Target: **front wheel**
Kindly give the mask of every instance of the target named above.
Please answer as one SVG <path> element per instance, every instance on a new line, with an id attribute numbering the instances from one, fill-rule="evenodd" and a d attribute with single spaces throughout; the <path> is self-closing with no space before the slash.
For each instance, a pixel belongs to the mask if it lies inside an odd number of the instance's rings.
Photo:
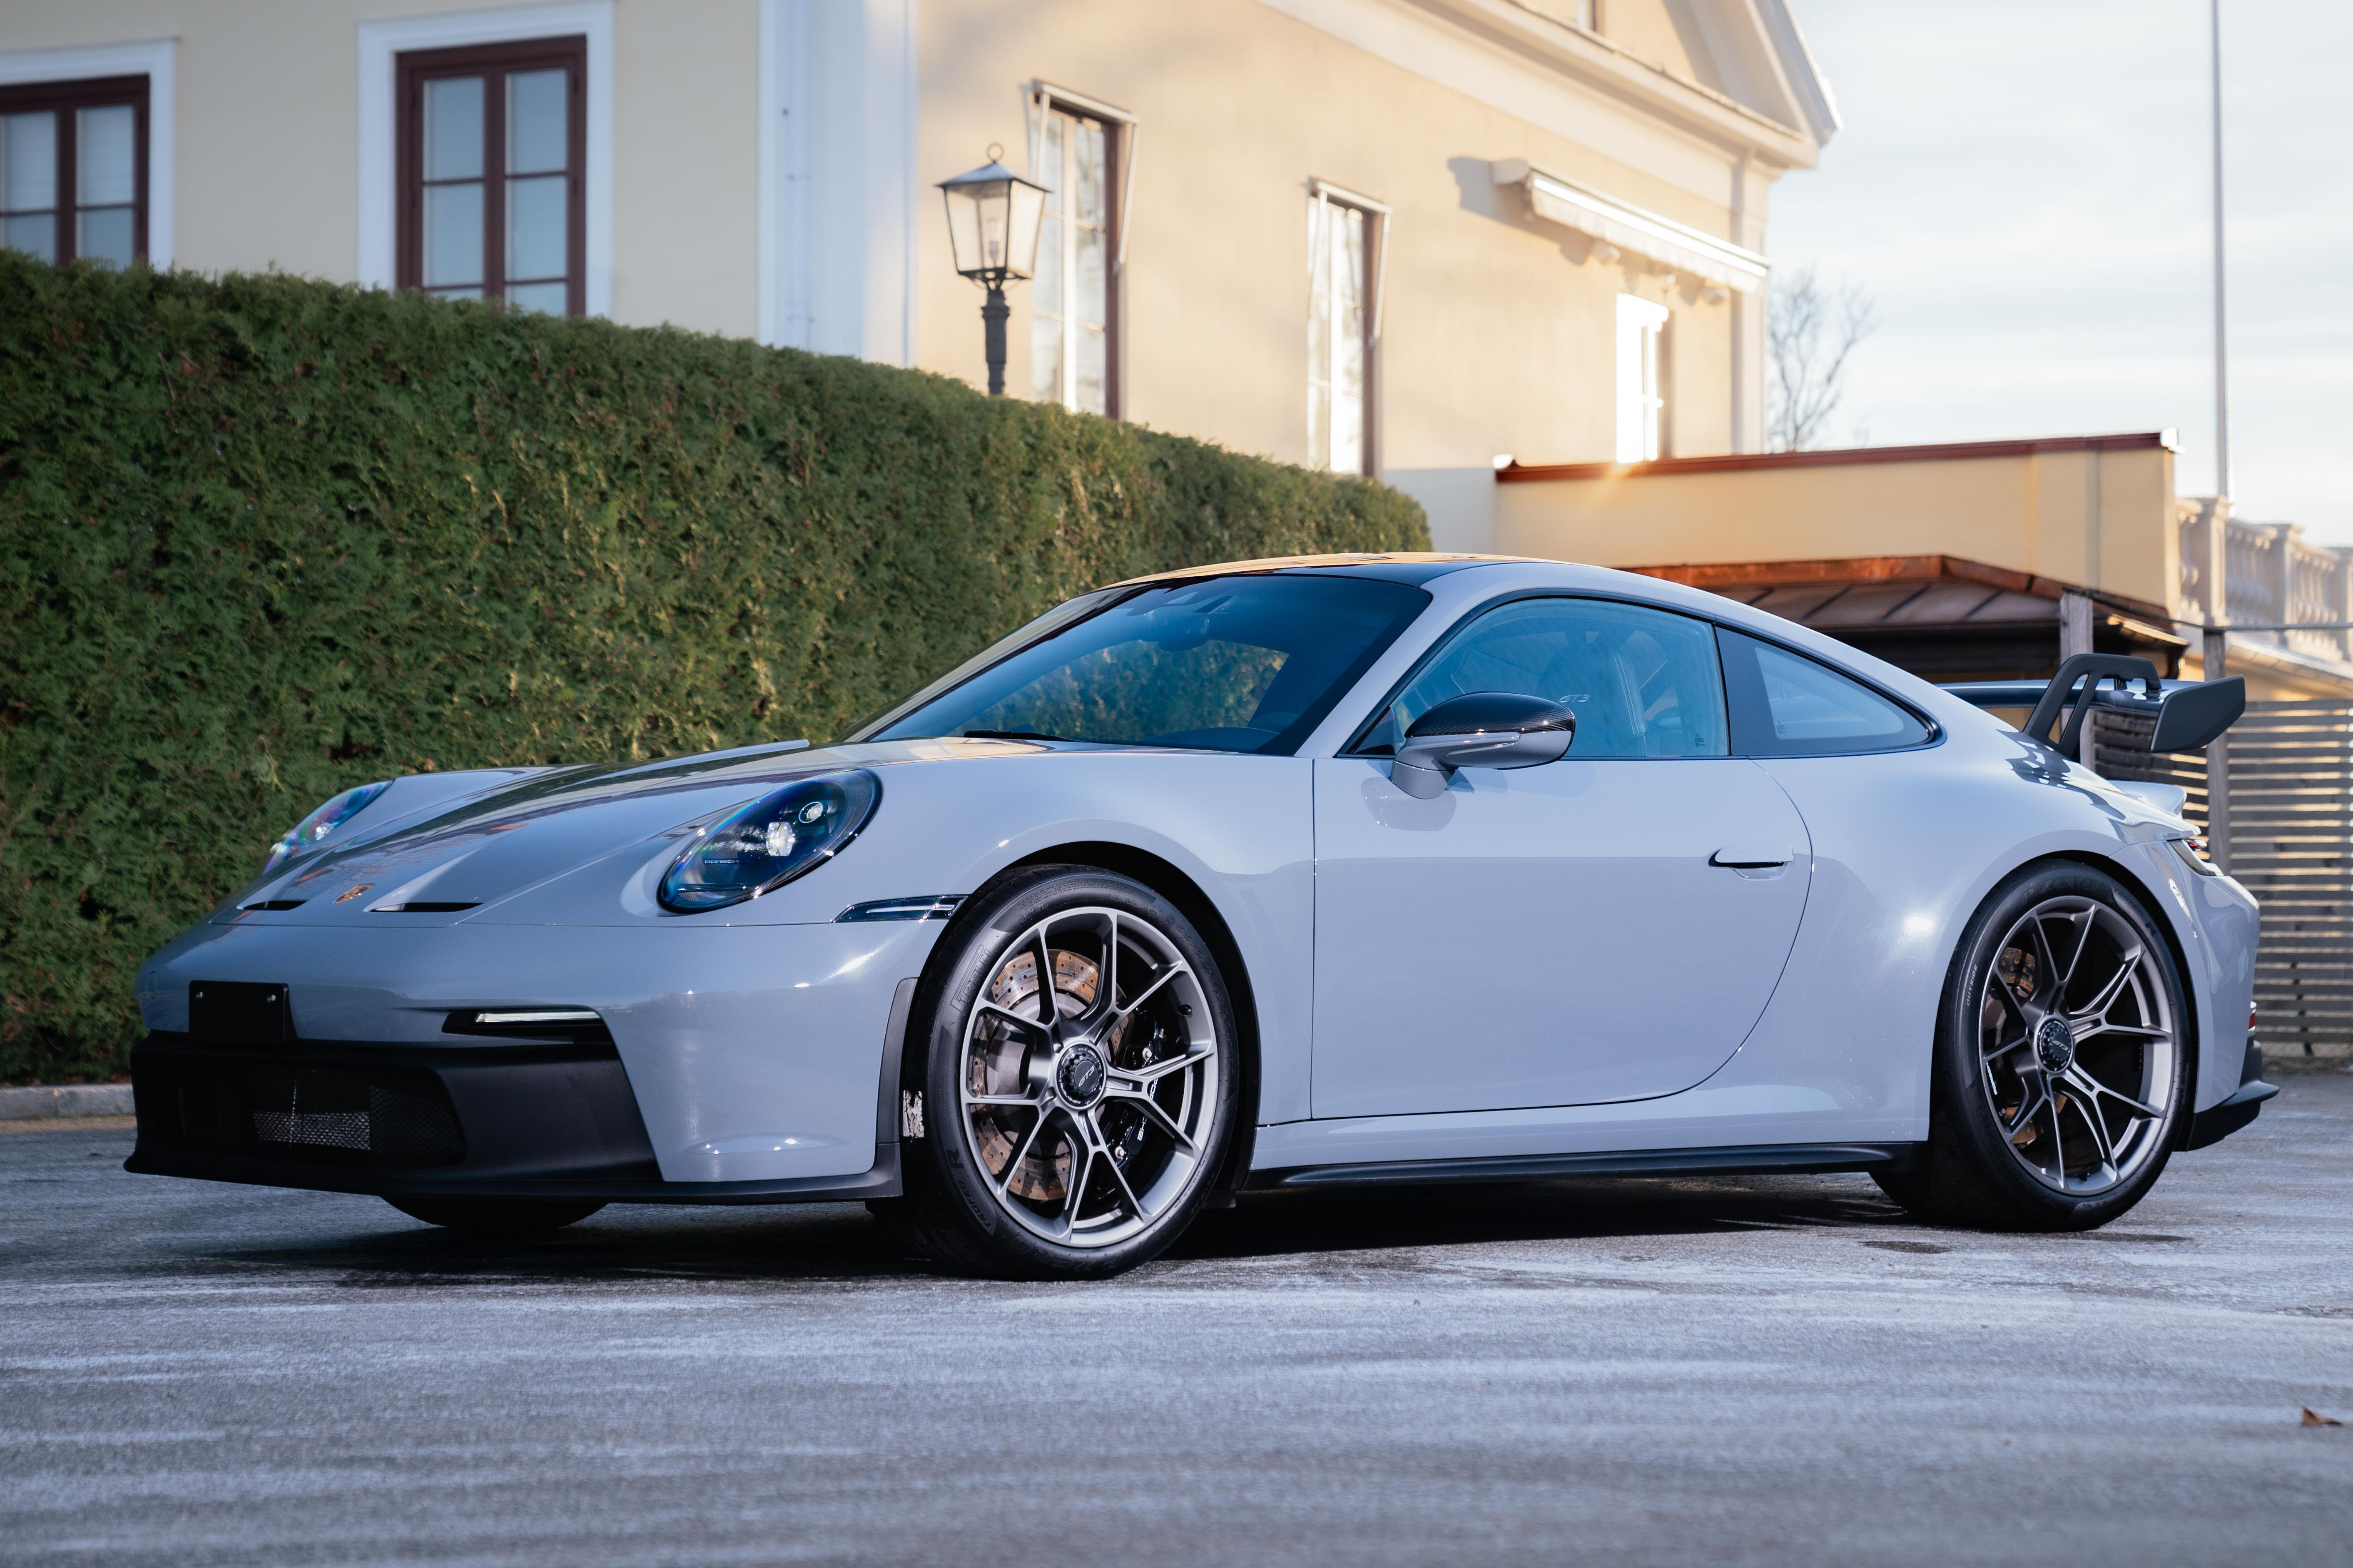
<path id="1" fill-rule="evenodd" d="M 887 1226 L 945 1268 L 995 1278 L 1105 1278 L 1158 1255 L 1192 1220 L 1226 1152 L 1236 1101 L 1235 1021 L 1227 984 L 1208 945 L 1180 910 L 1140 882 L 1084 868 L 1043 868 L 1013 880 L 953 929 L 923 989 L 912 1039 L 923 1040 L 926 1135 L 904 1146 L 905 1196 L 873 1205 Z"/>
<path id="2" fill-rule="evenodd" d="M 2177 1142 L 2189 1095 L 2184 994 L 2168 945 L 2140 901 L 2113 878 L 2086 866 L 2054 863 L 2020 872 L 1988 899 L 1963 936 L 1943 1000 L 1934 1068 L 1930 1137 L 1920 1169 L 1878 1178 L 1892 1197 L 1929 1216 L 1990 1230 L 2052 1231 L 2094 1228 L 2133 1207 L 2157 1180 Z"/>

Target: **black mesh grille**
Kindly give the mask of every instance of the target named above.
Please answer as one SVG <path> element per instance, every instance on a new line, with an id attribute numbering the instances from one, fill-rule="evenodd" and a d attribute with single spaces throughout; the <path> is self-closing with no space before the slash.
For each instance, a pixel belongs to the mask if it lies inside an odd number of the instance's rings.
<path id="1" fill-rule="evenodd" d="M 269 1059 L 160 1059 L 148 1070 L 154 1082 L 156 1109 L 170 1108 L 170 1127 L 159 1122 L 155 1131 L 188 1143 L 222 1149 L 237 1147 L 280 1156 L 403 1165 L 427 1165 L 455 1162 L 465 1155 L 466 1142 L 447 1091 L 434 1074 L 415 1068 L 355 1065 L 310 1067 Z"/>
<path id="2" fill-rule="evenodd" d="M 378 1152 L 459 1156 L 464 1152 L 465 1143 L 454 1115 L 445 1100 L 373 1082 L 369 1087 L 370 1148 Z"/>
<path id="3" fill-rule="evenodd" d="M 375 1153 L 457 1157 L 465 1148 L 454 1113 L 438 1085 L 396 1070 L 356 1068 L 282 1068 L 266 1065 L 249 1069 L 248 1107 L 254 1135 L 262 1143 L 340 1149 Z"/>

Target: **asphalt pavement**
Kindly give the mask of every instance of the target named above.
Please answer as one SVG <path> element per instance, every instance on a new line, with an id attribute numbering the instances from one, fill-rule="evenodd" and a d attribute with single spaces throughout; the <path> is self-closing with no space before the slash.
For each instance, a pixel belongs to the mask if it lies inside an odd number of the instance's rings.
<path id="1" fill-rule="evenodd" d="M 2175 1163 L 2147 1203 L 2100 1233 L 2042 1238 L 1945 1231 L 1912 1224 L 1859 1177 L 1562 1182 L 1530 1187 L 1263 1197 L 1207 1218 L 1171 1258 L 1105 1285 L 1008 1286 L 936 1278 L 896 1255 L 861 1209 L 610 1209 L 553 1239 L 511 1247 L 421 1227 L 375 1200 L 126 1175 L 121 1126 L 0 1135 L 0 1561 L 105 1564 L 913 1563 L 988 1566 L 1583 1562 L 1837 1564 L 2341 1563 L 2353 1559 L 2353 1426 L 2304 1426 L 2303 1409 L 2353 1421 L 2353 1075 L 2296 1076 L 2249 1131 Z"/>

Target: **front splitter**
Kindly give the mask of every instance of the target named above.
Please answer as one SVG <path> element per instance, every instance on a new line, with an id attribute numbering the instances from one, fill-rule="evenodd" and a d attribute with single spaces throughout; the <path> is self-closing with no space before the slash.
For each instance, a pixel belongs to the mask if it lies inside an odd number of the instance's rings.
<path id="1" fill-rule="evenodd" d="M 278 1165 L 258 1166 L 134 1153 L 123 1165 L 127 1172 L 279 1187 L 386 1196 L 511 1199 L 559 1199 L 621 1203 L 735 1205 L 844 1202 L 899 1196 L 902 1191 L 898 1146 L 887 1143 L 877 1147 L 875 1165 L 859 1174 L 759 1182 L 719 1183 L 672 1183 L 655 1178 L 596 1178 L 583 1180 L 436 1180 L 425 1175 L 346 1169 L 301 1169 Z"/>

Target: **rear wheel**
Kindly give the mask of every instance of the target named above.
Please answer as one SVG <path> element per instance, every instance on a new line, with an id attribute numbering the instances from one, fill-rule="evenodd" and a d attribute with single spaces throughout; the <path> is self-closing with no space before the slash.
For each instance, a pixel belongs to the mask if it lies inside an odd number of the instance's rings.
<path id="1" fill-rule="evenodd" d="M 1235 1108 L 1234 1022 L 1229 993 L 1211 952 L 1182 912 L 1142 884 L 1104 871 L 1050 867 L 1016 879 L 948 936 L 955 944 L 919 1005 L 927 1134 L 904 1147 L 905 1196 L 873 1205 L 889 1228 L 945 1268 L 993 1278 L 1105 1278 L 1158 1255 L 1192 1220 L 1226 1151 Z"/>
<path id="2" fill-rule="evenodd" d="M 430 1225 L 467 1233 L 515 1236 L 549 1232 L 583 1220 L 606 1206 L 600 1202 L 579 1200 L 526 1200 L 386 1196 L 385 1201 L 402 1213 Z"/>
<path id="3" fill-rule="evenodd" d="M 2141 903 L 2116 879 L 2088 867 L 2063 862 L 2028 869 L 1995 891 L 1965 932 L 1943 1000 L 1935 1062 L 1930 1136 L 1920 1169 L 1877 1178 L 1890 1196 L 1931 1217 L 1992 1230 L 2065 1230 L 2093 1228 L 2132 1208 L 2157 1180 L 2177 1139 L 2189 1098 L 2183 992 L 2168 947 Z"/>

